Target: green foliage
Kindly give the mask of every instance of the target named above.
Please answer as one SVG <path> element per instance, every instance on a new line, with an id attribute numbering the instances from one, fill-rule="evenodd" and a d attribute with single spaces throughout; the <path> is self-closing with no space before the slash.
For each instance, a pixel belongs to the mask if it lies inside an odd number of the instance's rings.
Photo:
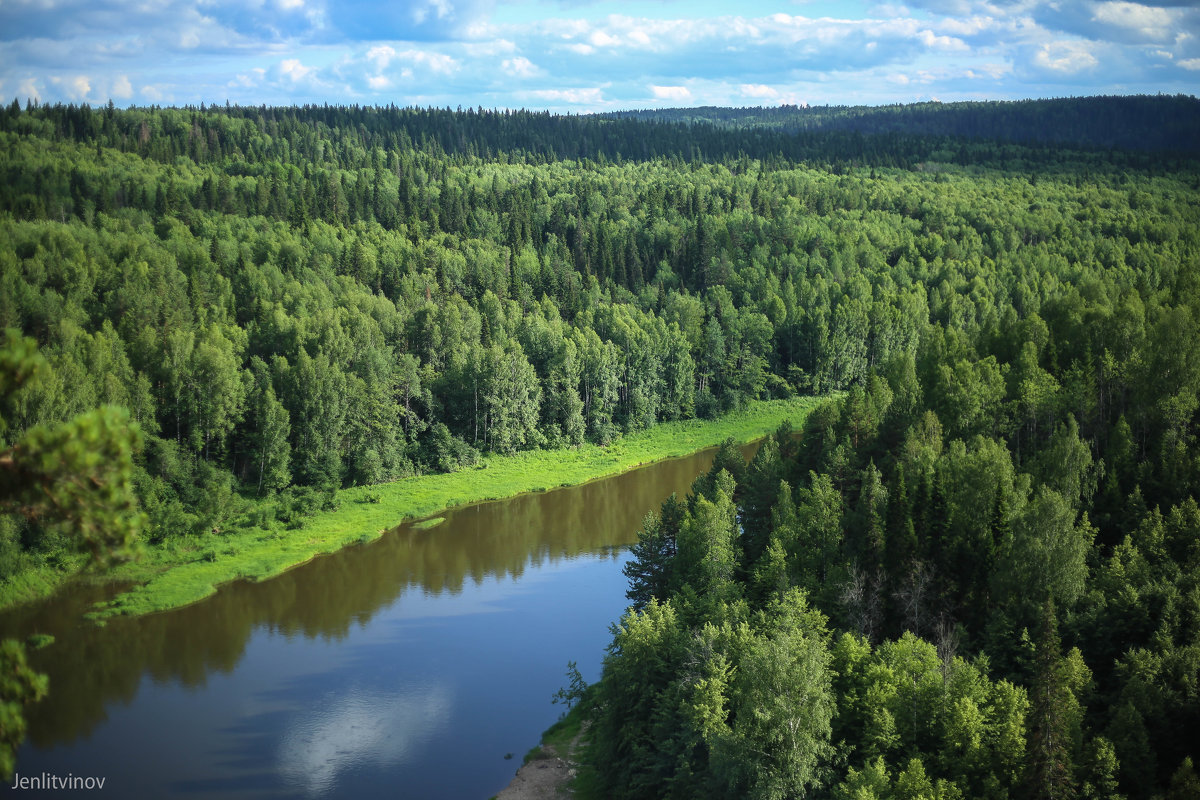
<path id="1" fill-rule="evenodd" d="M 141 434 L 124 409 L 106 406 L 57 424 L 34 426 L 24 431 L 9 448 L 0 452 L 0 512 L 18 514 L 40 528 L 62 530 L 71 546 L 89 552 L 93 565 L 104 566 L 130 558 L 135 552 L 138 534 L 146 522 L 133 491 L 133 454 L 141 445 Z M 33 388 L 44 373 L 44 362 L 31 341 L 10 330 L 0 351 L 0 383 L 14 393 Z"/>
<path id="2" fill-rule="evenodd" d="M 794 590 L 775 601 L 767 615 L 770 620 L 736 657 L 737 670 L 729 687 L 729 704 L 733 720 L 729 730 L 714 742 L 715 771 L 729 782 L 730 796 L 776 799 L 800 796 L 823 783 L 820 766 L 834 753 L 829 740 L 836 700 L 833 695 L 824 617 L 807 609 L 804 593 Z"/>
<path id="3" fill-rule="evenodd" d="M 0 476 L 9 490 L 0 521 L 0 586 L 6 598 L 44 586 L 73 567 L 71 527 L 99 554 L 144 528 L 152 558 L 188 562 L 105 613 L 190 602 L 237 574 L 263 577 L 327 548 L 460 502 L 585 479 L 714 442 L 690 421 L 801 394 L 840 392 L 807 417 L 799 443 L 777 436 L 748 468 L 729 444 L 691 493 L 647 519 L 627 571 L 633 605 L 597 690 L 596 780 L 612 796 L 1014 797 L 1032 793 L 1143 797 L 1186 791 L 1200 704 L 1194 680 L 1200 657 L 1200 457 L 1200 239 L 1194 98 L 1143 97 L 901 107 L 655 111 L 653 127 L 636 118 L 350 107 L 89 110 L 85 105 L 0 109 L 0 325 L 13 329 L 0 353 Z M 786 635 L 772 625 L 797 587 L 826 621 Z M 1047 600 L 1057 609 L 1059 645 L 1040 622 Z M 798 704 L 786 689 L 804 683 L 821 702 Z M 822 670 L 832 671 L 827 735 Z M 784 735 L 799 718 L 809 727 L 804 741 Z M 827 663 L 821 625 L 836 628 Z M 737 414 L 702 430 L 738 428 Z"/>
<path id="4" fill-rule="evenodd" d="M 563 687 L 556 691 L 552 699 L 553 704 L 564 703 L 568 711 L 584 698 L 588 687 L 577 667 L 576 662 L 569 660 L 566 673 L 569 680 L 569 686 Z"/>
<path id="5" fill-rule="evenodd" d="M 48 677 L 32 670 L 27 663 L 24 647 L 17 641 L 7 639 L 0 642 L 0 778 L 6 781 L 11 779 L 15 766 L 15 751 L 24 738 L 26 730 L 23 707 L 44 698 L 48 687 Z"/>

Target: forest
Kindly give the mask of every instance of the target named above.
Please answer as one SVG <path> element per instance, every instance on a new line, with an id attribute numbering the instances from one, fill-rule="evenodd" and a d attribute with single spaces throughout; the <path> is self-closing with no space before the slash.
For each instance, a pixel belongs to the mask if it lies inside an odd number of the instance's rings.
<path id="1" fill-rule="evenodd" d="M 78 547 L 105 548 L 114 499 L 126 527 L 117 544 L 164 548 L 247 524 L 285 529 L 347 487 L 470 466 L 483 454 L 597 443 L 668 420 L 715 416 L 756 399 L 829 395 L 794 434 L 780 431 L 748 466 L 728 447 L 692 490 L 648 516 L 629 567 L 631 609 L 615 628 L 603 675 L 584 700 L 600 797 L 1196 797 L 1200 751 L 1200 417 L 1200 174 L 1191 135 L 1138 136 L 1148 130 L 1196 132 L 1194 97 L 1041 101 L 1020 107 L 1017 120 L 1058 119 L 1064 142 L 978 135 L 1014 113 L 1004 104 L 956 108 L 941 128 L 907 124 L 921 109 L 831 114 L 872 121 L 864 127 L 793 129 L 724 121 L 555 116 L 538 112 L 340 107 L 99 108 L 15 103 L 0 110 L 0 474 L 0 581 L 15 582 L 33 569 L 72 569 Z M 65 515 L 80 495 L 59 479 L 67 468 L 109 485 L 108 506 Z"/>
<path id="2" fill-rule="evenodd" d="M 885 133 L 976 139 L 1029 144 L 1041 143 L 1071 147 L 1185 152 L 1194 155 L 1200 147 L 1194 134 L 1200 122 L 1200 108 L 1192 96 L 1118 96 L 1009 101 L 931 102 L 877 106 L 783 106 L 748 108 L 703 107 L 612 112 L 611 117 L 740 128 L 766 129 L 794 134 L 807 131 Z"/>

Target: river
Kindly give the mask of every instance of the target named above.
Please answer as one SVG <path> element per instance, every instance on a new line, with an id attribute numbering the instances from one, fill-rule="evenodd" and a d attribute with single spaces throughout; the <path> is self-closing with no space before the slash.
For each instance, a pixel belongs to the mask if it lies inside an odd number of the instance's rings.
<path id="1" fill-rule="evenodd" d="M 566 663 L 574 659 L 588 682 L 597 679 L 610 628 L 626 607 L 623 566 L 643 516 L 675 491 L 683 496 L 692 480 L 712 462 L 712 450 L 583 485 L 470 506 L 445 513 L 446 522 L 426 531 L 401 526 L 374 542 L 315 559 L 267 582 L 224 585 L 214 597 L 185 608 L 132 619 L 115 619 L 102 629 L 79 618 L 106 589 L 80 586 L 47 601 L 0 616 L 4 636 L 52 633 L 57 641 L 30 656 L 36 668 L 50 675 L 50 696 L 29 711 L 30 735 L 18 752 L 17 774 L 105 777 L 104 794 L 126 798 L 485 798 L 505 787 L 527 751 L 562 710 L 549 700 L 566 682 Z"/>

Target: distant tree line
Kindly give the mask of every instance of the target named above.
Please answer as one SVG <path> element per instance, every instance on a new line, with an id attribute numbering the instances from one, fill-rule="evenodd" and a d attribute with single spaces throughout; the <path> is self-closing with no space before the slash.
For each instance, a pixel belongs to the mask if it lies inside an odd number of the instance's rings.
<path id="1" fill-rule="evenodd" d="M 1195 132 L 1200 128 L 1200 100 L 1191 95 L 1119 96 L 1007 101 L 928 102 L 879 106 L 782 106 L 746 108 L 706 107 L 613 112 L 604 115 L 613 118 L 714 125 L 739 129 L 749 128 L 773 130 L 791 134 L 814 131 L 952 137 L 993 142 L 1062 145 L 1090 148 L 1171 151 L 1195 155 L 1200 148 Z"/>

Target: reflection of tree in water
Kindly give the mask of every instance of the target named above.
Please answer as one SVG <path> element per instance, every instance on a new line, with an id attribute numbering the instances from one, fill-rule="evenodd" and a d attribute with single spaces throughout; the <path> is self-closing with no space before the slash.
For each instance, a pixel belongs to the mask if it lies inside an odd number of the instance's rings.
<path id="1" fill-rule="evenodd" d="M 114 619 L 103 629 L 76 620 L 99 595 L 96 589 L 81 588 L 40 607 L 0 617 L 4 629 L 23 636 L 35 630 L 52 632 L 59 638 L 53 646 L 32 655 L 35 667 L 50 674 L 53 691 L 30 713 L 30 741 L 43 749 L 87 735 L 104 717 L 109 703 L 132 703 L 144 673 L 159 682 L 177 681 L 188 687 L 203 686 L 212 671 L 233 672 L 255 628 L 339 640 L 408 591 L 459 594 L 468 580 L 477 585 L 492 576 L 519 578 L 527 569 L 588 553 L 609 552 L 615 559 L 620 547 L 634 541 L 644 515 L 674 491 L 683 495 L 694 477 L 709 466 L 711 451 L 583 485 L 468 507 L 446 514 L 447 522 L 424 532 L 404 526 L 375 542 L 322 557 L 263 583 L 238 582 L 224 587 L 214 596 L 193 606 L 134 619 Z"/>

